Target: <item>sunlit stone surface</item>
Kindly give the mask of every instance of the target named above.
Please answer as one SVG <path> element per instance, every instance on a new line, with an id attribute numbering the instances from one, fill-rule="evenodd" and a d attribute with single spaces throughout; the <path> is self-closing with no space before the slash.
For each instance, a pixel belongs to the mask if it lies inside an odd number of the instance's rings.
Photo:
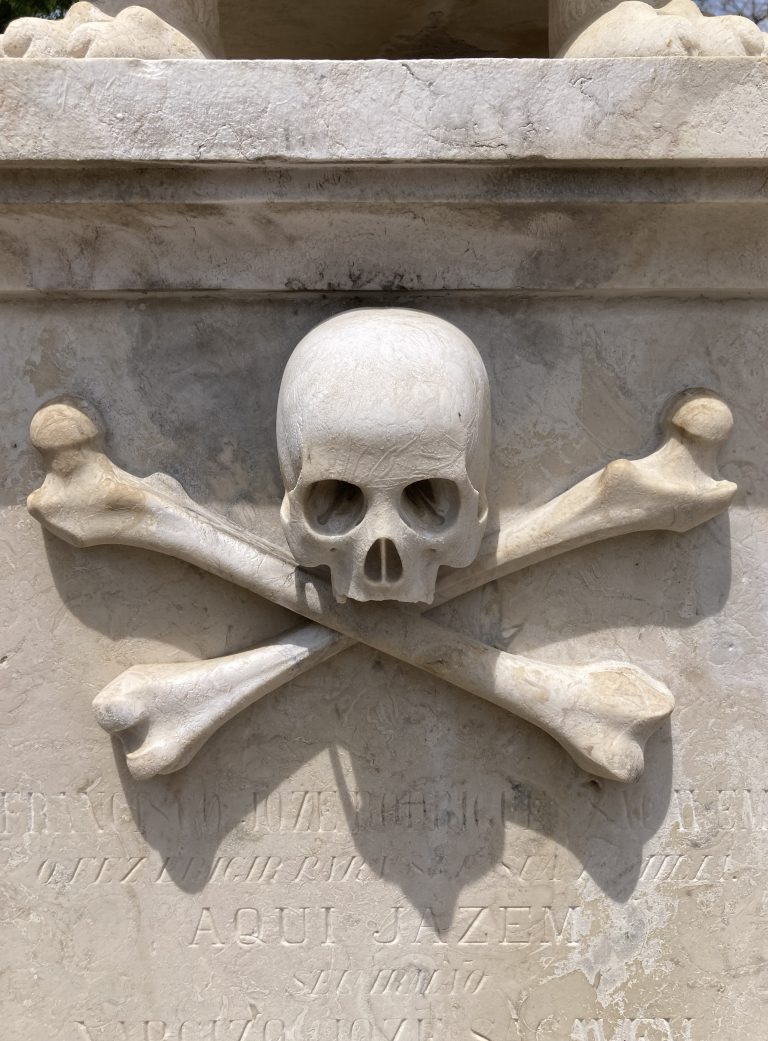
<path id="1" fill-rule="evenodd" d="M 763 99 L 768 75 L 761 61 L 433 62 L 411 65 L 83 62 L 0 63 L 0 277 L 3 461 L 0 827 L 3 859 L 3 1024 L 14 1041 L 701 1041 L 762 1036 L 765 998 L 766 710 L 765 342 L 768 329 Z M 138 782 L 92 714 L 93 697 L 131 665 L 190 662 L 246 650 L 293 627 L 296 615 L 173 558 L 113 545 L 79 550 L 44 532 L 24 506 L 45 470 L 28 437 L 32 414 L 56 395 L 75 394 L 100 410 L 114 464 L 139 477 L 162 471 L 179 481 L 193 499 L 285 549 L 279 513 L 283 491 L 274 436 L 278 388 L 290 352 L 321 320 L 353 308 L 397 306 L 435 314 L 456 326 L 478 347 L 489 376 L 494 416 L 488 530 L 516 522 L 613 459 L 645 457 L 663 442 L 660 418 L 676 393 L 710 387 L 732 407 L 737 426 L 720 453 L 719 474 L 740 487 L 729 510 L 686 533 L 644 532 L 595 543 L 490 583 L 431 616 L 464 637 L 556 665 L 627 662 L 667 686 L 677 701 L 671 720 L 648 740 L 643 777 L 629 785 L 589 775 L 542 730 L 425 672 L 359 645 L 271 693 L 215 733 L 184 770 Z"/>

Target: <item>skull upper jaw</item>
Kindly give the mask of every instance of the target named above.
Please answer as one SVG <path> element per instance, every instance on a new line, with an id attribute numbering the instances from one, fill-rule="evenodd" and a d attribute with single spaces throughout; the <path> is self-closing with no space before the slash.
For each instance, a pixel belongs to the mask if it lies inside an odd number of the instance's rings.
<path id="1" fill-rule="evenodd" d="M 329 565 L 334 596 L 340 602 L 350 599 L 360 602 L 395 600 L 403 603 L 428 604 L 433 600 L 439 563 L 423 554 L 418 562 L 411 557 L 409 561 L 410 567 L 404 566 L 398 577 L 389 577 L 371 568 L 371 555 L 386 556 L 392 549 L 381 549 L 375 543 L 367 554 L 354 557 L 348 556 L 342 561 Z M 416 569 L 412 566 L 416 563 L 421 565 Z"/>

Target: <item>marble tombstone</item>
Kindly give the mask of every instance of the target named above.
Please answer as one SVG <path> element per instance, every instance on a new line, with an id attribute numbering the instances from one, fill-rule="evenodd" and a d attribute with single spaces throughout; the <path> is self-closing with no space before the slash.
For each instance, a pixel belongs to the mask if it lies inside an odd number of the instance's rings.
<path id="1" fill-rule="evenodd" d="M 297 60 L 142 61 L 146 41 L 190 39 L 155 6 L 121 14 L 79 5 L 66 26 L 15 25 L 0 63 L 0 420 L 3 432 L 0 831 L 3 931 L 1 1020 L 12 1041 L 755 1041 L 764 1035 L 768 840 L 766 439 L 768 69 L 759 32 L 668 5 L 570 5 L 592 53 L 672 53 L 689 57 L 489 58 L 474 54 L 542 53 L 542 6 L 520 4 L 516 31 L 493 45 L 486 32 L 503 8 L 449 4 L 386 9 L 338 33 L 312 41 L 310 9 L 255 5 L 237 29 L 223 0 L 215 16 L 227 53 L 256 57 L 252 25 L 268 26 L 269 54 L 293 39 Z M 445 58 L 344 61 L 407 48 L 441 48 Z M 71 44 L 78 18 L 89 46 Z"/>

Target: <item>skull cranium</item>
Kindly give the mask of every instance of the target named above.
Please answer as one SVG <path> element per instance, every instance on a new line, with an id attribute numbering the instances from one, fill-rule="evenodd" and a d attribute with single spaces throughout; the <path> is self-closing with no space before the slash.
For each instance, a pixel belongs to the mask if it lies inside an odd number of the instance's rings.
<path id="1" fill-rule="evenodd" d="M 286 366 L 279 395 L 277 425 L 279 459 L 286 490 L 280 517 L 295 560 L 305 566 L 328 565 L 336 599 L 432 602 L 439 565 L 462 567 L 472 562 L 479 548 L 487 516 L 485 489 L 490 450 L 490 398 L 487 374 L 476 347 L 461 330 L 441 318 L 407 309 L 360 309 L 340 314 L 316 327 L 297 345 Z"/>

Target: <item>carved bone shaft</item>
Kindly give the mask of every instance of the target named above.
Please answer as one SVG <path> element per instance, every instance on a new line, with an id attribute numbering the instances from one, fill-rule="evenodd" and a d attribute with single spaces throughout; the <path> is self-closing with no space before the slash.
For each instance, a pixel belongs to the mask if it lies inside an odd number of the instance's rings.
<path id="1" fill-rule="evenodd" d="M 727 508 L 736 486 L 717 479 L 716 456 L 733 423 L 726 405 L 705 391 L 688 391 L 677 398 L 666 416 L 667 441 L 653 454 L 637 461 L 617 460 L 500 533 L 487 536 L 476 563 L 463 570 L 445 572 L 437 583 L 436 605 L 501 576 L 580 545 L 643 530 L 687 531 Z M 353 645 L 352 639 L 318 626 L 304 626 L 283 635 L 279 641 L 239 654 L 204 662 L 134 667 L 121 674 L 98 695 L 94 704 L 100 723 L 109 731 L 119 733 L 126 749 L 129 769 L 138 778 L 176 770 L 186 765 L 212 733 L 238 712 L 290 680 Z"/>
<path id="2" fill-rule="evenodd" d="M 737 490 L 736 484 L 719 478 L 717 466 L 718 453 L 732 431 L 733 418 L 729 408 L 714 392 L 693 388 L 676 396 L 661 421 L 667 438 L 655 452 L 639 460 L 617 459 L 498 533 L 486 537 L 476 561 L 467 568 L 447 573 L 438 583 L 435 606 L 502 576 L 573 549 L 621 535 L 662 529 L 684 534 L 726 510 Z"/>
<path id="3" fill-rule="evenodd" d="M 328 584 L 304 574 L 261 542 L 191 502 L 178 487 L 169 494 L 170 478 L 140 480 L 116 468 L 102 452 L 100 427 L 72 402 L 56 402 L 39 411 L 32 423 L 32 441 L 46 458 L 50 471 L 42 488 L 29 497 L 29 511 L 63 539 L 79 546 L 113 543 L 139 547 L 176 556 L 260 594 L 277 603 L 468 690 L 534 723 L 559 741 L 582 767 L 600 775 L 630 781 L 642 770 L 644 741 L 671 709 L 674 701 L 668 691 L 634 667 L 612 663 L 582 668 L 549 666 L 495 650 L 390 604 L 336 604 Z"/>

